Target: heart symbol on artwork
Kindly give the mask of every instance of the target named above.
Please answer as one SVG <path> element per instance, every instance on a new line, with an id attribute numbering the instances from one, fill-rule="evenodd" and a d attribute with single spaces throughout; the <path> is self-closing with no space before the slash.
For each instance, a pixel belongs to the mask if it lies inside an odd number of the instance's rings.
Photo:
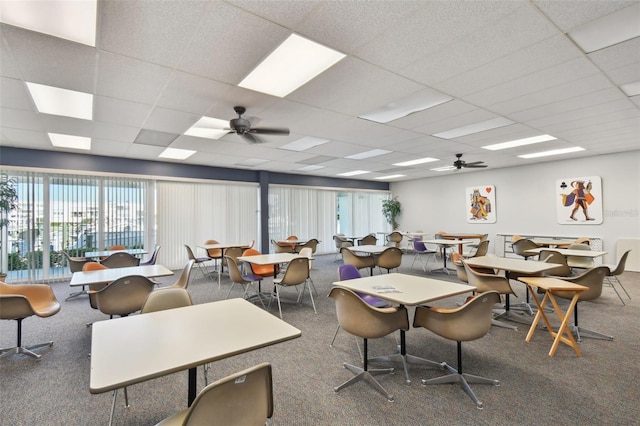
<path id="1" fill-rule="evenodd" d="M 491 193 L 491 187 L 486 187 L 485 189 L 487 193 Z"/>

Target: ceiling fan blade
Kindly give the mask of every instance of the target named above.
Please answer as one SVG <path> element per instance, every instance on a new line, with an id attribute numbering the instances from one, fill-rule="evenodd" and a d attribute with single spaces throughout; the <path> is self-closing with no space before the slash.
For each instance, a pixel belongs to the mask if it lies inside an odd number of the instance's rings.
<path id="1" fill-rule="evenodd" d="M 470 168 L 486 168 L 487 166 L 488 165 L 479 164 L 483 162 L 476 162 L 474 163 L 468 163 L 463 167 Z"/>
<path id="2" fill-rule="evenodd" d="M 484 163 L 483 161 L 476 161 L 474 162 L 470 162 L 464 163 L 468 166 L 472 166 Z"/>
<path id="3" fill-rule="evenodd" d="M 290 133 L 289 129 L 287 128 L 252 128 L 248 131 L 251 133 L 261 134 L 280 135 L 289 135 Z"/>
<path id="4" fill-rule="evenodd" d="M 263 139 L 249 132 L 246 132 L 241 135 L 248 143 L 254 144 L 258 144 L 265 143 L 267 142 Z"/>

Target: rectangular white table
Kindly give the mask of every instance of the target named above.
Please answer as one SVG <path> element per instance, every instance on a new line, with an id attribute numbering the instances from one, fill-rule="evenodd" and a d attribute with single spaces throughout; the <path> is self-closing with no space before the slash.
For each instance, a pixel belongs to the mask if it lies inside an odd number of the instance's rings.
<path id="1" fill-rule="evenodd" d="M 277 277 L 278 265 L 284 263 L 288 263 L 292 260 L 300 256 L 299 254 L 291 253 L 274 253 L 272 254 L 265 254 L 249 256 L 243 256 L 237 257 L 238 261 L 245 262 L 258 265 L 269 265 L 273 264 L 274 270 L 274 277 Z"/>
<path id="2" fill-rule="evenodd" d="M 360 293 L 368 294 L 403 306 L 415 306 L 425 304 L 433 301 L 474 291 L 476 287 L 464 284 L 399 273 L 391 273 L 335 282 L 332 284 Z M 389 361 L 399 357 L 404 366 L 406 383 L 410 383 L 407 367 L 407 362 L 441 365 L 443 364 L 406 354 L 406 347 L 405 330 L 400 330 L 401 339 L 400 348 L 400 353 L 389 356 L 372 358 L 371 361 Z"/>
<path id="3" fill-rule="evenodd" d="M 85 286 L 95 284 L 108 283 L 125 276 L 134 275 L 141 275 L 150 278 L 162 276 L 168 276 L 173 275 L 173 271 L 161 265 L 147 265 L 131 267 L 117 268 L 111 268 L 88 271 L 81 271 L 73 273 L 70 284 L 70 286 Z"/>
<path id="4" fill-rule="evenodd" d="M 454 240 L 456 239 L 430 239 L 424 240 L 423 238 L 422 243 L 434 244 L 439 246 L 444 247 L 443 260 L 443 268 L 440 268 L 429 271 L 432 272 L 436 272 L 441 271 L 449 274 L 449 271 L 447 267 L 447 248 L 457 245 L 460 247 L 463 245 L 470 244 L 474 242 L 474 240 L 466 239 Z M 461 249 L 458 250 L 461 252 Z"/>
<path id="5" fill-rule="evenodd" d="M 89 390 L 93 394 L 103 393 L 180 371 L 189 369 L 188 406 L 196 398 L 196 367 L 208 363 L 299 337 L 301 331 L 271 314 L 242 299 L 237 298 L 97 322 L 93 324 L 91 340 L 91 357 Z"/>
<path id="6" fill-rule="evenodd" d="M 561 254 L 566 257 L 568 256 L 587 257 L 594 258 L 598 257 L 603 256 L 609 252 L 605 251 L 583 250 L 568 249 L 562 248 L 548 248 L 540 247 L 542 248 L 531 249 L 526 251 L 526 253 L 537 254 L 544 250 L 557 252 Z"/>

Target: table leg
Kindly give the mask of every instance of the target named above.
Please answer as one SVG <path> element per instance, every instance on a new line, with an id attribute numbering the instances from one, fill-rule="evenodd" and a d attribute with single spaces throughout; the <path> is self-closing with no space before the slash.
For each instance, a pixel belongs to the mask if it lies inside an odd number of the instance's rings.
<path id="1" fill-rule="evenodd" d="M 568 327 L 569 322 L 572 314 L 578 301 L 579 295 L 578 291 L 575 293 L 565 313 L 564 317 L 562 316 L 560 308 L 552 293 L 548 290 L 547 292 L 550 293 L 550 299 L 559 319 L 562 321 L 557 333 L 553 333 L 555 338 L 551 349 L 548 356 L 553 356 L 561 341 L 566 344 L 572 347 L 578 356 L 582 356 L 581 351 L 571 332 Z M 564 337 L 565 333 L 567 337 Z"/>
<path id="2" fill-rule="evenodd" d="M 196 397 L 196 389 L 197 373 L 197 369 L 198 368 L 194 367 L 189 369 L 188 374 L 188 406 L 191 406 Z"/>

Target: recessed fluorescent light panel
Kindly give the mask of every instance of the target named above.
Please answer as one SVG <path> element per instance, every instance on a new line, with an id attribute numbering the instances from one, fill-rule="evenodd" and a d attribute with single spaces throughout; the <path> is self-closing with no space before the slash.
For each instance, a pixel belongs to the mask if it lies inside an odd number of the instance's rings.
<path id="1" fill-rule="evenodd" d="M 203 116 L 190 128 L 184 133 L 185 135 L 216 140 L 229 133 L 229 130 L 222 130 L 229 127 L 229 121 Z"/>
<path id="2" fill-rule="evenodd" d="M 0 1 L 0 21 L 15 26 L 65 39 L 95 47 L 97 12 L 97 0 L 70 1 L 51 0 L 47 1 Z"/>
<path id="3" fill-rule="evenodd" d="M 93 95 L 91 94 L 64 89 L 33 83 L 27 82 L 27 87 L 39 112 L 42 113 L 91 120 L 93 119 Z"/>
<path id="4" fill-rule="evenodd" d="M 91 150 L 91 139 L 87 137 L 83 137 L 63 134 L 51 133 L 47 133 L 53 146 L 63 148 L 67 148 L 85 150 Z"/>
<path id="5" fill-rule="evenodd" d="M 395 166 L 410 166 L 427 163 L 430 162 L 439 161 L 438 159 L 427 157 L 418 159 L 414 160 L 411 160 L 403 162 L 392 164 Z"/>
<path id="6" fill-rule="evenodd" d="M 629 83 L 620 86 L 620 88 L 628 97 L 640 95 L 640 81 L 637 81 Z"/>
<path id="7" fill-rule="evenodd" d="M 429 89 L 424 89 L 406 97 L 392 102 L 366 114 L 358 116 L 361 118 L 380 123 L 386 123 L 406 116 L 410 114 L 428 109 L 452 100 L 451 97 L 436 91 Z"/>
<path id="8" fill-rule="evenodd" d="M 338 176 L 354 176 L 363 174 L 370 173 L 369 171 L 357 170 L 349 172 L 347 172 L 338 174 Z"/>
<path id="9" fill-rule="evenodd" d="M 522 155 L 517 156 L 520 158 L 528 159 L 542 157 L 547 156 L 558 155 L 582 151 L 586 149 L 579 147 L 573 147 L 569 148 L 552 150 L 541 152 Z"/>
<path id="10" fill-rule="evenodd" d="M 500 143 L 491 145 L 483 146 L 482 149 L 493 150 L 499 150 L 539 143 L 558 139 L 554 137 L 549 135 L 540 135 L 538 136 L 532 137 Z"/>
<path id="11" fill-rule="evenodd" d="M 440 172 L 453 170 L 456 168 L 453 166 L 445 166 L 437 168 L 435 168 L 429 170 Z"/>
<path id="12" fill-rule="evenodd" d="M 313 137 L 304 137 L 302 138 L 287 144 L 279 147 L 280 149 L 284 149 L 294 151 L 304 151 L 313 147 L 329 142 L 330 140 Z"/>
<path id="13" fill-rule="evenodd" d="M 640 15 L 640 2 L 635 4 L 580 26 L 568 33 L 569 37 L 586 53 L 593 52 L 631 39 L 640 36 L 640 26 L 637 19 Z"/>
<path id="14" fill-rule="evenodd" d="M 358 160 L 363 159 L 370 158 L 386 154 L 393 152 L 392 151 L 380 149 L 374 149 L 345 157 L 345 158 Z"/>
<path id="15" fill-rule="evenodd" d="M 498 128 L 514 124 L 514 121 L 501 117 L 484 121 L 453 129 L 435 134 L 433 136 L 445 139 L 451 139 Z"/>
<path id="16" fill-rule="evenodd" d="M 405 177 L 405 175 L 400 174 L 396 174 L 394 175 L 390 175 L 378 177 L 377 177 L 373 179 L 380 180 L 389 180 L 402 177 Z"/>
<path id="17" fill-rule="evenodd" d="M 162 158 L 183 160 L 188 158 L 197 152 L 196 151 L 183 149 L 171 148 L 167 148 L 158 156 Z"/>
<path id="18" fill-rule="evenodd" d="M 324 168 L 326 166 L 310 165 L 309 166 L 305 166 L 294 170 L 298 171 L 302 171 L 306 172 L 308 171 L 312 171 Z"/>
<path id="19" fill-rule="evenodd" d="M 248 89 L 280 97 L 284 97 L 309 81 L 345 57 L 346 55 L 295 34 L 292 34 L 246 77 L 240 82 L 239 86 Z"/>

